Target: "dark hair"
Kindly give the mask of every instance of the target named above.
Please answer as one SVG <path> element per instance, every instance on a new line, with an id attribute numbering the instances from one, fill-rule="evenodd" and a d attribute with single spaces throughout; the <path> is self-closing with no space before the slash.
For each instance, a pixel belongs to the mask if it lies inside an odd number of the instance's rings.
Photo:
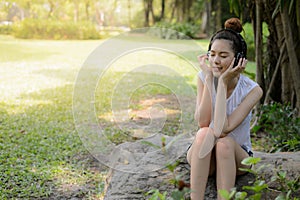
<path id="1" fill-rule="evenodd" d="M 232 41 L 232 48 L 236 56 L 239 53 L 243 55 L 241 56 L 247 58 L 247 45 L 240 33 L 241 33 L 243 29 L 240 20 L 237 18 L 229 18 L 225 23 L 225 28 L 216 32 L 211 38 L 209 45 L 208 51 L 210 51 L 212 43 L 217 39 L 223 39 L 227 40 Z"/>

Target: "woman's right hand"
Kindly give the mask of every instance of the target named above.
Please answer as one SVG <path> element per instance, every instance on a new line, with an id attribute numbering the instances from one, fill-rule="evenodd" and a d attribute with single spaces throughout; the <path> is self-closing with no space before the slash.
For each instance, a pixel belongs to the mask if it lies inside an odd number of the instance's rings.
<path id="1" fill-rule="evenodd" d="M 199 60 L 200 67 L 204 73 L 205 75 L 212 74 L 212 70 L 207 63 L 208 59 L 208 55 L 206 54 L 201 55 L 197 56 L 198 62 Z"/>

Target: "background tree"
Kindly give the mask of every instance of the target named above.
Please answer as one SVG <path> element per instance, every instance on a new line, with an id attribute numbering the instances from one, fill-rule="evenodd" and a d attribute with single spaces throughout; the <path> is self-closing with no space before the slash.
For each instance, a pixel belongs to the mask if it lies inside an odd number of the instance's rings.
<path id="1" fill-rule="evenodd" d="M 267 103 L 271 101 L 276 101 L 282 103 L 289 103 L 298 112 L 298 116 L 300 116 L 299 110 L 300 108 L 300 68 L 299 64 L 300 46 L 300 1 L 260 0 L 252 1 L 246 4 L 236 0 L 230 0 L 230 6 L 238 16 L 241 16 L 245 7 L 250 9 L 251 17 L 253 24 L 255 34 L 257 74 L 257 80 L 264 90 L 266 95 L 262 102 Z M 264 55 L 262 51 L 263 48 L 261 40 L 262 32 L 261 26 L 264 21 L 268 26 L 269 34 L 266 54 Z M 260 14 L 263 10 L 264 15 Z"/>

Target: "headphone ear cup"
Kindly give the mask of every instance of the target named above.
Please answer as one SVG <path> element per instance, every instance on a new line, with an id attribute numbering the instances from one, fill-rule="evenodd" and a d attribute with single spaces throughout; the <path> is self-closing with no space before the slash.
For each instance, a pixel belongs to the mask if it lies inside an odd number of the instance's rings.
<path id="1" fill-rule="evenodd" d="M 238 52 L 235 56 L 235 60 L 234 63 L 233 68 L 237 66 L 240 59 L 243 58 L 244 58 L 243 53 Z"/>

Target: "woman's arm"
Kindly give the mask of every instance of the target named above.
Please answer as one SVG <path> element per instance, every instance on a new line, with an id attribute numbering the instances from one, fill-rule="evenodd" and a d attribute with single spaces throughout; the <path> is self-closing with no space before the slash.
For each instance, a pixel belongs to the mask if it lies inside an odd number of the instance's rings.
<path id="1" fill-rule="evenodd" d="M 212 111 L 212 100 L 211 91 L 213 76 L 211 69 L 207 64 L 208 57 L 206 53 L 197 57 L 201 68 L 205 78 L 204 82 L 199 78 L 198 77 L 197 90 L 197 97 L 196 108 L 194 117 L 196 121 L 200 127 L 208 127 L 211 121 Z"/>
<path id="2" fill-rule="evenodd" d="M 251 91 L 245 98 L 239 106 L 234 110 L 232 114 L 227 117 L 226 118 L 222 132 L 226 134 L 227 134 L 233 130 L 242 123 L 242 122 L 246 117 L 252 110 L 262 96 L 263 94 L 262 88 L 258 86 L 251 90 Z"/>
<path id="3" fill-rule="evenodd" d="M 212 74 L 207 74 L 205 78 L 205 82 L 204 84 L 200 78 L 198 78 L 197 89 L 197 98 L 195 114 L 195 119 L 200 127 L 208 127 L 211 121 L 212 107 L 212 100 L 211 93 L 212 81 L 213 79 Z"/>
<path id="4" fill-rule="evenodd" d="M 223 80 L 222 78 L 219 78 L 218 83 L 216 98 L 215 110 L 214 117 L 214 133 L 216 137 L 220 137 L 221 135 L 224 131 L 225 123 L 227 120 L 227 116 L 226 112 L 227 102 L 226 103 L 227 95 L 227 85 Z"/>
<path id="5" fill-rule="evenodd" d="M 242 102 L 234 111 L 231 115 L 227 116 L 226 112 L 227 102 L 227 83 L 233 78 L 244 70 L 247 62 L 244 58 L 238 62 L 240 67 L 234 68 L 233 69 L 233 65 L 234 59 L 231 65 L 225 73 L 221 75 L 218 81 L 218 85 L 216 97 L 216 101 L 214 117 L 214 131 L 216 137 L 223 137 L 230 132 L 236 128 L 246 117 L 251 111 L 263 94 L 262 89 L 258 86 L 253 89 L 245 98 Z"/>

